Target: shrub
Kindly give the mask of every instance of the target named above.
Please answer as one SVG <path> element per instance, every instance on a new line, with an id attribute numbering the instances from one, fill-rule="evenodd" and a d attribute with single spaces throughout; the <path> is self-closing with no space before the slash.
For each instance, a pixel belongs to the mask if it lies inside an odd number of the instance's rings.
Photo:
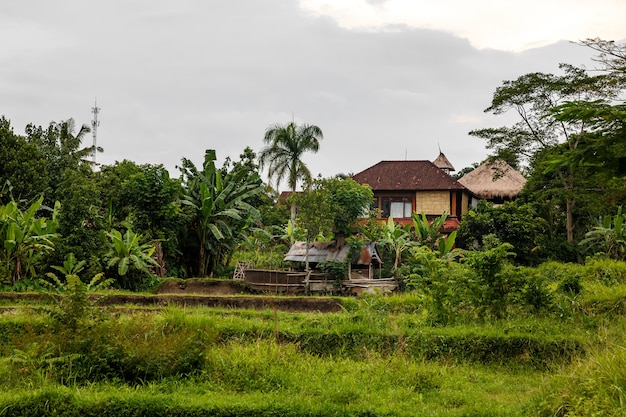
<path id="1" fill-rule="evenodd" d="M 83 283 L 78 274 L 83 270 L 86 261 L 77 261 L 71 252 L 62 266 L 55 266 L 51 267 L 64 274 L 64 280 L 51 273 L 46 274 L 50 281 L 40 280 L 42 284 L 57 293 L 49 298 L 54 302 L 54 308 L 48 311 L 54 320 L 57 331 L 66 333 L 70 336 L 80 331 L 79 327 L 85 325 L 87 321 L 93 318 L 94 307 L 102 297 L 92 300 L 88 293 L 107 288 L 112 284 L 113 279 L 105 279 L 103 273 L 98 274 L 87 284 Z"/>
<path id="2" fill-rule="evenodd" d="M 582 291 L 583 287 L 580 275 L 572 275 L 565 277 L 560 283 L 559 281 L 558 289 L 563 292 L 569 295 L 574 296 L 579 295 Z"/>
<path id="3" fill-rule="evenodd" d="M 425 299 L 424 304 L 428 312 L 428 322 L 432 325 L 443 325 L 450 324 L 462 317 L 469 319 L 503 318 L 512 306 L 535 313 L 550 310 L 553 305 L 553 296 L 548 286 L 549 282 L 543 275 L 536 273 L 534 269 L 525 267 L 515 267 L 508 263 L 508 258 L 512 256 L 510 244 L 499 244 L 487 250 L 461 253 L 461 263 L 440 258 L 427 247 L 412 248 L 411 256 L 400 270 L 406 288 L 423 294 Z"/>
<path id="4" fill-rule="evenodd" d="M 585 279 L 592 281 L 598 281 L 606 285 L 626 284 L 626 262 L 594 257 L 587 259 L 584 267 Z"/>
<path id="5" fill-rule="evenodd" d="M 470 269 L 449 259 L 439 258 L 432 250 L 425 246 L 421 246 L 411 249 L 409 258 L 399 272 L 404 277 L 402 281 L 407 290 L 414 290 L 424 295 L 428 321 L 432 325 L 445 325 L 452 322 L 467 305 L 467 297 L 468 283 L 472 273 Z"/>
<path id="6" fill-rule="evenodd" d="M 512 251 L 513 247 L 512 244 L 504 243 L 490 249 L 483 251 L 477 251 L 467 252 L 464 261 L 474 273 L 473 275 L 474 279 L 468 282 L 469 286 L 469 295 L 472 302 L 477 308 L 477 311 L 480 318 L 490 315 L 496 318 L 501 318 L 506 311 L 509 299 L 509 294 L 516 289 L 517 283 L 513 281 L 513 277 L 503 271 L 507 263 L 509 258 L 515 255 Z"/>
<path id="7" fill-rule="evenodd" d="M 512 284 L 510 295 L 510 303 L 517 304 L 521 307 L 529 307 L 533 314 L 551 310 L 554 305 L 554 297 L 552 292 L 549 287 L 550 282 L 541 274 L 537 273 L 535 268 L 507 266 L 502 273 L 508 275 L 509 280 Z"/>

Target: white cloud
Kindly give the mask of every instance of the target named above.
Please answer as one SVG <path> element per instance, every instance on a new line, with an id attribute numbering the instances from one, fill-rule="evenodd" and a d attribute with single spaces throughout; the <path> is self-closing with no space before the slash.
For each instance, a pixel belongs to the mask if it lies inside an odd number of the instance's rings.
<path id="1" fill-rule="evenodd" d="M 572 1 L 562 0 L 529 0 L 522 2 L 483 0 L 440 0 L 436 1 L 392 0 L 373 2 L 365 0 L 300 0 L 301 7 L 313 15 L 332 17 L 340 27 L 355 30 L 393 30 L 394 26 L 403 25 L 414 28 L 425 28 L 445 31 L 469 40 L 474 47 L 514 51 L 520 51 L 553 43 L 562 40 L 576 41 L 587 38 L 599 37 L 618 40 L 624 37 L 623 17 L 626 13 L 626 3 L 621 0 Z"/>

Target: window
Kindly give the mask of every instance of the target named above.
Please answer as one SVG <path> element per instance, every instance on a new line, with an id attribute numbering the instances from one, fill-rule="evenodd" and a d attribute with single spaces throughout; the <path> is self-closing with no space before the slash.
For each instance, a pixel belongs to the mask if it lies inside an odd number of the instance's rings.
<path id="1" fill-rule="evenodd" d="M 380 209 L 381 211 L 381 217 L 384 218 L 392 217 L 395 218 L 410 218 L 412 214 L 412 201 L 410 197 L 380 197 L 381 203 Z"/>

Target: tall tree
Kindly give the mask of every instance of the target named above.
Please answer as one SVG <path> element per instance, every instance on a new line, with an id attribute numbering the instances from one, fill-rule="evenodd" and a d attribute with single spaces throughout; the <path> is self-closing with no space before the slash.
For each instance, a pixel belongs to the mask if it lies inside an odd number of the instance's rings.
<path id="1" fill-rule="evenodd" d="M 577 146 L 561 158 L 554 158 L 551 162 L 556 167 L 572 164 L 591 168 L 596 172 L 602 172 L 607 175 L 607 179 L 626 176 L 626 107 L 623 103 L 615 104 L 599 100 L 590 102 L 582 101 L 568 102 L 554 109 L 553 115 L 557 121 L 584 123 L 587 129 L 576 134 Z"/>
<path id="2" fill-rule="evenodd" d="M 601 67 L 599 69 L 605 72 L 608 77 L 613 79 L 614 82 L 619 86 L 624 86 L 626 74 L 626 44 L 620 44 L 613 41 L 608 41 L 598 38 L 589 38 L 582 41 L 579 44 L 590 48 L 599 54 L 593 60 L 599 63 Z"/>
<path id="3" fill-rule="evenodd" d="M 563 148 L 569 151 L 576 149 L 580 138 L 578 134 L 586 129 L 585 121 L 572 119 L 556 119 L 552 110 L 569 101 L 585 101 L 601 99 L 612 99 L 618 96 L 621 86 L 605 74 L 590 76 L 585 70 L 561 63 L 562 75 L 538 73 L 525 74 L 514 81 L 506 81 L 495 92 L 490 106 L 484 111 L 499 115 L 513 110 L 520 119 L 511 126 L 474 130 L 469 134 L 485 139 L 488 148 L 493 150 L 495 154 L 515 166 L 528 162 L 548 149 Z M 568 242 L 572 243 L 574 239 L 574 211 L 579 190 L 574 166 L 568 166 L 555 171 L 561 188 L 565 191 L 562 195 L 566 219 L 566 233 Z"/>
<path id="4" fill-rule="evenodd" d="M 77 129 L 74 119 L 71 118 L 61 122 L 51 122 L 49 126 L 45 129 L 40 126 L 29 124 L 26 128 L 27 140 L 37 144 L 48 153 L 48 157 L 52 162 L 64 164 L 61 168 L 74 167 L 82 162 L 88 164 L 92 162 L 86 158 L 95 150 L 93 146 L 82 147 L 82 143 L 86 135 L 92 131 L 88 126 L 84 124 Z M 102 148 L 97 148 L 96 151 L 102 152 Z"/>
<path id="5" fill-rule="evenodd" d="M 285 125 L 277 124 L 271 126 L 265 131 L 264 141 L 266 145 L 259 154 L 260 168 L 268 166 L 268 177 L 276 179 L 277 189 L 279 183 L 286 178 L 290 189 L 294 194 L 299 180 L 310 181 L 312 177 L 310 170 L 302 160 L 302 156 L 307 152 L 316 153 L 319 149 L 319 141 L 323 139 L 322 129 L 314 125 L 298 125 L 293 121 Z M 292 203 L 291 208 L 291 223 L 295 224 L 296 208 Z"/>
<path id="6" fill-rule="evenodd" d="M 64 174 L 62 180 L 58 185 L 56 191 L 61 206 L 59 211 L 58 220 L 59 226 L 57 232 L 61 235 L 54 240 L 56 250 L 48 255 L 47 262 L 51 265 L 61 265 L 71 252 L 76 258 L 86 263 L 87 273 L 94 275 L 102 271 L 101 259 L 106 247 L 106 240 L 101 227 L 102 223 L 100 209 L 102 202 L 100 198 L 100 190 L 92 172 L 76 171 L 67 169 Z"/>
<path id="7" fill-rule="evenodd" d="M 38 146 L 29 142 L 23 137 L 15 134 L 9 120 L 1 115 L 0 120 L 0 191 L 0 199 L 2 203 L 8 203 L 11 199 L 33 201 L 47 189 L 50 181 L 47 173 L 45 157 Z"/>
<path id="8" fill-rule="evenodd" d="M 337 177 L 324 179 L 317 179 L 308 184 L 305 191 L 296 195 L 292 199 L 298 208 L 298 213 L 296 223 L 307 231 L 311 233 L 311 238 L 315 238 L 319 234 L 326 236 L 332 234 L 341 247 L 347 237 L 358 231 L 358 219 L 367 215 L 373 197 L 373 193 L 369 185 L 362 185 L 350 178 L 344 179 Z"/>
<path id="9" fill-rule="evenodd" d="M 591 226 L 590 220 L 612 211 L 615 206 L 626 204 L 626 107 L 618 97 L 626 87 L 626 45 L 598 39 L 588 39 L 580 43 L 600 53 L 595 59 L 601 66 L 594 70 L 602 74 L 593 78 L 601 80 L 600 84 L 613 94 L 607 95 L 589 96 L 574 100 L 570 100 L 549 110 L 549 116 L 559 123 L 582 126 L 580 130 L 571 134 L 568 142 L 560 146 L 557 150 L 542 161 L 542 170 L 544 174 L 551 175 L 569 172 L 578 177 L 574 182 L 577 193 L 576 198 L 577 206 L 586 196 L 587 220 L 580 229 L 586 229 Z M 568 241 L 572 242 L 569 227 L 568 229 Z M 572 220 L 568 217 L 568 226 Z"/>
<path id="10" fill-rule="evenodd" d="M 87 159 L 94 151 L 98 151 L 102 152 L 101 148 L 94 149 L 93 145 L 84 147 L 83 148 L 82 143 L 86 135 L 92 131 L 88 126 L 84 124 L 77 130 L 75 120 L 71 118 L 53 125 L 58 135 L 58 146 L 60 149 L 62 155 L 69 156 L 82 162 L 89 164 L 92 162 Z"/>
<path id="11" fill-rule="evenodd" d="M 585 70 L 566 64 L 561 64 L 562 75 L 539 73 L 532 73 L 521 76 L 513 81 L 504 81 L 502 86 L 498 87 L 494 93 L 491 105 L 484 111 L 499 115 L 514 111 L 519 119 L 513 125 L 496 128 L 479 129 L 471 131 L 470 135 L 485 139 L 488 147 L 499 157 L 506 160 L 516 167 L 527 162 L 540 150 L 565 142 L 571 147 L 576 147 L 576 142 L 571 140 L 571 135 L 585 128 L 579 123 L 559 121 L 550 115 L 552 109 L 568 101 L 581 100 L 592 100 L 602 98 L 615 98 L 620 89 L 604 75 L 590 76 Z"/>

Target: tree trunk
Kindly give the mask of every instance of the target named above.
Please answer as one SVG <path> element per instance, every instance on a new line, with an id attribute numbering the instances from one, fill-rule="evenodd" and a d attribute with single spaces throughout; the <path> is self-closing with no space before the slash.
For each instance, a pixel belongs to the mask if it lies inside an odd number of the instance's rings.
<path id="1" fill-rule="evenodd" d="M 294 202 L 293 201 L 290 208 L 291 210 L 291 214 L 290 218 L 292 226 L 293 227 L 295 228 L 296 210 L 296 206 Z"/>
<path id="2" fill-rule="evenodd" d="M 573 244 L 574 242 L 574 234 L 573 230 L 574 226 L 573 214 L 573 210 L 575 203 L 575 199 L 573 191 L 574 189 L 574 183 L 573 176 L 571 173 L 571 167 L 569 172 L 568 170 L 568 176 L 562 175 L 560 176 L 563 182 L 563 186 L 566 191 L 565 197 L 566 213 L 566 237 L 568 243 Z"/>
<path id="3" fill-rule="evenodd" d="M 566 198 L 566 226 L 567 242 L 571 244 L 575 243 L 574 242 L 573 227 L 573 210 L 575 202 L 574 198 Z"/>
<path id="4" fill-rule="evenodd" d="M 199 251 L 199 257 L 198 276 L 203 278 L 206 274 L 206 265 L 205 261 L 206 255 L 206 250 L 203 243 L 201 243 Z"/>

